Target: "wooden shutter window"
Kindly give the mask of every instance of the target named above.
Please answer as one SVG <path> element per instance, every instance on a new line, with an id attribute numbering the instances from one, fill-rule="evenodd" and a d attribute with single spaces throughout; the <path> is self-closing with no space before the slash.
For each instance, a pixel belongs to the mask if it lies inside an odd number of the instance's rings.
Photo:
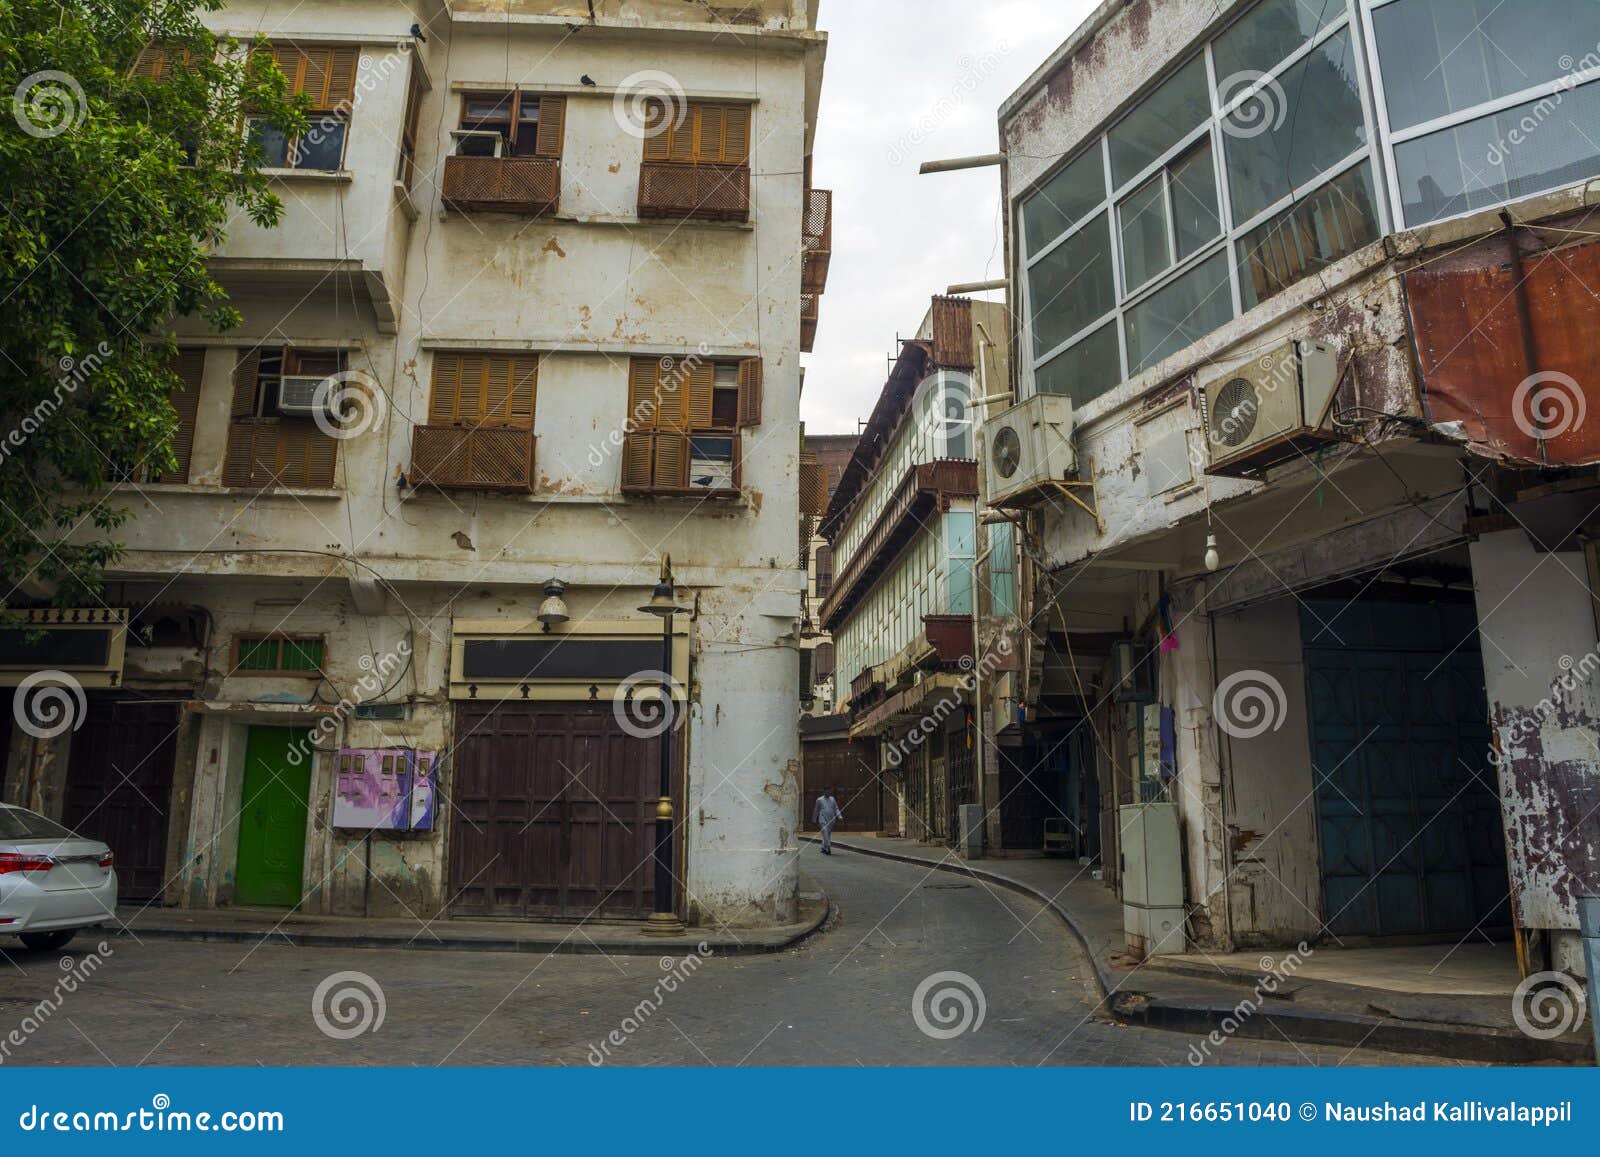
<path id="1" fill-rule="evenodd" d="M 261 355 L 260 348 L 239 352 L 233 377 L 233 389 L 230 416 L 236 418 L 255 416 L 256 411 L 258 378 Z"/>
<path id="2" fill-rule="evenodd" d="M 750 150 L 751 110 L 749 105 L 708 102 L 692 102 L 680 107 L 658 98 L 648 104 L 645 123 L 644 161 L 744 165 L 748 163 Z"/>
<path id="3" fill-rule="evenodd" d="M 762 420 L 764 364 L 761 358 L 743 359 L 739 365 L 739 405 L 737 426 L 742 428 L 760 425 Z"/>
<path id="4" fill-rule="evenodd" d="M 500 425 L 531 427 L 535 408 L 538 359 L 536 355 L 470 355 L 439 353 L 434 358 L 429 414 L 429 423 L 443 425 Z"/>
<path id="5" fill-rule="evenodd" d="M 193 441 L 204 369 L 205 349 L 185 349 L 179 351 L 173 367 L 179 381 L 172 391 L 171 402 L 180 422 L 172 443 L 173 453 L 177 461 L 176 467 L 159 475 L 155 481 L 166 483 L 186 483 L 189 479 Z"/>
<path id="6" fill-rule="evenodd" d="M 295 95 L 303 94 L 310 98 L 313 110 L 331 110 L 347 107 L 353 102 L 356 74 L 359 62 L 359 49 L 352 46 L 329 46 L 289 43 L 276 43 L 271 47 L 274 58 L 288 80 L 291 93 Z"/>
<path id="7" fill-rule="evenodd" d="M 689 404 L 689 417 L 690 427 L 695 430 L 706 430 L 714 427 L 714 407 L 715 365 L 704 362 L 695 362 L 690 369 L 689 380 L 690 391 Z"/>
<path id="8" fill-rule="evenodd" d="M 566 98 L 558 95 L 539 96 L 539 116 L 536 146 L 536 155 L 542 158 L 561 159 L 563 148 Z"/>

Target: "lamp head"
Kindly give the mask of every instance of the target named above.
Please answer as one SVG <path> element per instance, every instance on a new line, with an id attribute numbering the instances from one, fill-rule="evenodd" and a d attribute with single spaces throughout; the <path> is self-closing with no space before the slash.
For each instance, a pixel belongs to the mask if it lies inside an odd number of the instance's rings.
<path id="1" fill-rule="evenodd" d="M 538 611 L 537 619 L 547 627 L 564 623 L 570 620 L 569 611 L 564 599 L 565 586 L 561 581 L 553 579 L 545 584 L 544 592 L 546 596 Z"/>

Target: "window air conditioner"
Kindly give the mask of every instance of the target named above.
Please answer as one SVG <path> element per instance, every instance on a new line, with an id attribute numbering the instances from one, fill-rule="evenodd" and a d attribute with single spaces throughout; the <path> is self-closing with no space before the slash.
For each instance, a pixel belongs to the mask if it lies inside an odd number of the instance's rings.
<path id="1" fill-rule="evenodd" d="M 1205 417 L 1210 462 L 1208 474 L 1245 477 L 1258 474 L 1271 467 L 1305 455 L 1307 450 L 1339 437 L 1325 428 L 1338 385 L 1339 371 L 1337 352 L 1326 342 L 1305 340 L 1287 343 L 1208 384 L 1204 389 Z"/>
<path id="2" fill-rule="evenodd" d="M 283 376 L 280 380 L 277 411 L 282 416 L 309 417 L 328 410 L 329 391 L 324 389 L 325 377 L 314 375 Z"/>
<path id="3" fill-rule="evenodd" d="M 1073 438 L 1073 412 L 1071 400 L 1064 396 L 1040 394 L 1032 397 L 985 423 L 984 454 L 987 505 L 997 506 L 1073 476 L 1077 467 Z"/>
<path id="4" fill-rule="evenodd" d="M 453 154 L 459 156 L 488 157 L 500 158 L 504 154 L 505 138 L 500 132 L 489 130 L 453 130 L 451 134 L 453 143 Z"/>

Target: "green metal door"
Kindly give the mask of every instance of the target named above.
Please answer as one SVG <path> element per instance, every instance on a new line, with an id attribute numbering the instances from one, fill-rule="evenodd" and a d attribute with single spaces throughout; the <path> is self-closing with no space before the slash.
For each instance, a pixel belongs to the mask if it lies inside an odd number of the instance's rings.
<path id="1" fill-rule="evenodd" d="M 239 838 L 235 894 L 239 906 L 295 907 L 301 901 L 310 778 L 309 760 L 293 765 L 288 754 L 301 735 L 293 729 L 251 727 L 248 732 L 239 825 Z"/>

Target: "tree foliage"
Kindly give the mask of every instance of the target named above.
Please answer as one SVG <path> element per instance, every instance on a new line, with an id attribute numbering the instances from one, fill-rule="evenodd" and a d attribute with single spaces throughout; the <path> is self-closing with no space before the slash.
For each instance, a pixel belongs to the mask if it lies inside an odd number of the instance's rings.
<path id="1" fill-rule="evenodd" d="M 0 569 L 0 608 L 49 592 L 59 604 L 97 598 L 105 569 L 120 553 L 113 535 L 127 517 L 124 500 L 107 486 L 172 468 L 174 323 L 192 315 L 221 331 L 239 320 L 207 268 L 206 256 L 241 217 L 266 228 L 277 224 L 283 208 L 260 170 L 262 156 L 242 131 L 246 111 L 291 134 L 305 129 L 306 113 L 269 54 L 215 36 L 201 23 L 223 0 L 0 0 Z M 135 67 L 152 44 L 172 63 L 154 78 Z"/>

